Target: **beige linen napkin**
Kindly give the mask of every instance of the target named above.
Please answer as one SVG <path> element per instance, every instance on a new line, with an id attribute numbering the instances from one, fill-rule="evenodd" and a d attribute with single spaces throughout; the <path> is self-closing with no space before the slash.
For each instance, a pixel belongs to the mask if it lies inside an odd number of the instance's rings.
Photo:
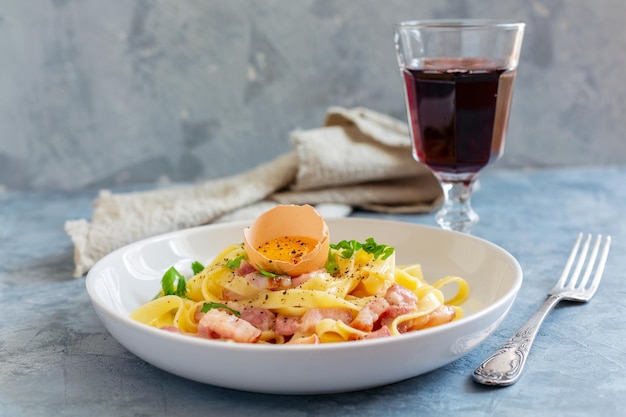
<path id="1" fill-rule="evenodd" d="M 212 223 L 243 219 L 251 219 L 276 204 L 344 204 L 354 207 L 390 213 L 415 213 L 433 210 L 440 203 L 442 196 L 439 184 L 427 168 L 413 160 L 410 149 L 410 140 L 406 124 L 389 116 L 364 108 L 347 109 L 336 107 L 328 110 L 323 128 L 294 131 L 290 137 L 294 150 L 241 174 L 190 185 L 180 185 L 156 190 L 115 194 L 103 189 L 93 204 L 92 219 L 68 220 L 64 226 L 74 245 L 75 277 L 80 277 L 104 255 L 131 242 L 166 232 Z"/>

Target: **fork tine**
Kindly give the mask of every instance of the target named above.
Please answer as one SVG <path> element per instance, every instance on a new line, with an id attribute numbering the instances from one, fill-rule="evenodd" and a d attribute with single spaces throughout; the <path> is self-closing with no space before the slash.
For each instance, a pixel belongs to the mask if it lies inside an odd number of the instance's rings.
<path id="1" fill-rule="evenodd" d="M 611 243 L 611 236 L 607 236 L 603 247 L 599 263 L 598 264 L 595 275 L 590 286 L 589 291 L 590 295 L 593 295 L 597 289 L 600 283 L 601 278 L 602 278 L 607 259 Z"/>
<path id="2" fill-rule="evenodd" d="M 593 247 L 592 252 L 586 267 L 584 275 L 579 284 L 579 288 L 584 289 L 591 275 L 594 265 L 595 265 L 601 241 L 602 241 L 602 235 L 598 235 L 596 239 Z"/>
<path id="3" fill-rule="evenodd" d="M 582 239 L 583 234 L 579 233 L 571 252 L 567 262 L 559 279 L 550 292 L 553 292 L 561 289 L 564 285 L 569 275 L 572 266 L 577 254 L 580 243 Z"/>
<path id="4" fill-rule="evenodd" d="M 574 289 L 586 260 L 591 239 L 591 234 L 588 234 L 583 246 L 579 254 L 578 263 L 577 261 L 576 267 L 572 276 L 566 287 L 570 289 Z"/>

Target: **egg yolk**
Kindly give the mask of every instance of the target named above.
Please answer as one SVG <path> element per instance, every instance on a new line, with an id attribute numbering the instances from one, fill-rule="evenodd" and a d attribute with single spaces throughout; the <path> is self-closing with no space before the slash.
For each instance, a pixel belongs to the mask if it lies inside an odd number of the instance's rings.
<path id="1" fill-rule="evenodd" d="M 312 251 L 317 246 L 318 242 L 317 240 L 312 238 L 299 236 L 285 236 L 272 239 L 258 246 L 257 251 L 261 253 L 268 259 L 278 261 L 289 262 L 296 264 L 300 262 L 303 256 Z"/>

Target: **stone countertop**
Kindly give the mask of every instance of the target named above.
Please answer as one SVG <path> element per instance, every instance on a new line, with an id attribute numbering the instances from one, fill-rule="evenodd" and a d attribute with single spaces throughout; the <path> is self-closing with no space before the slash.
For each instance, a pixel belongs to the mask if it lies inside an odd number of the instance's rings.
<path id="1" fill-rule="evenodd" d="M 626 385 L 624 374 L 626 351 L 626 288 L 624 284 L 626 232 L 626 167 L 592 167 L 517 171 L 487 169 L 482 175 L 473 203 L 482 220 L 472 233 L 502 246 L 518 259 L 524 271 L 524 284 L 508 316 L 493 335 L 467 355 L 445 367 L 406 381 L 366 391 L 330 395 L 300 396 L 263 395 L 220 388 L 189 381 L 157 369 L 129 353 L 110 336 L 96 316 L 86 293 L 84 278 L 73 279 L 73 247 L 63 230 L 65 220 L 89 216 L 97 190 L 70 192 L 28 192 L 8 191 L 0 194 L 0 280 L 0 416 L 179 416 L 183 415 L 222 416 L 359 416 L 450 415 L 454 413 L 472 416 L 605 416 L 622 412 Z M 561 271 L 576 236 L 579 231 L 613 235 L 613 244 L 601 286 L 591 303 L 580 305 L 562 303 L 550 314 L 539 333 L 521 380 L 507 388 L 484 387 L 473 382 L 470 375 L 475 366 L 517 330 L 542 302 Z M 382 215 L 357 211 L 353 216 L 382 218 L 434 225 L 433 215 Z"/>

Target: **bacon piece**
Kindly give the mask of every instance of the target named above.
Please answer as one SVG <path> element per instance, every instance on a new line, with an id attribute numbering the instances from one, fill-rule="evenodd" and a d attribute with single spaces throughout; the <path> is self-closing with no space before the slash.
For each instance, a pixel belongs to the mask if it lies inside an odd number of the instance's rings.
<path id="1" fill-rule="evenodd" d="M 406 314 L 416 309 L 418 300 L 416 295 L 411 291 L 403 287 L 396 283 L 395 283 L 386 291 L 385 298 L 390 305 L 383 315 L 384 321 L 387 322 L 402 314 Z"/>
<path id="2" fill-rule="evenodd" d="M 318 322 L 324 319 L 340 320 L 347 324 L 351 323 L 352 319 L 352 314 L 349 310 L 336 308 L 317 308 L 313 309 L 310 309 L 306 311 L 301 320 L 299 330 L 304 333 L 309 333 L 315 331 L 315 328 Z"/>
<path id="3" fill-rule="evenodd" d="M 257 288 L 262 289 L 266 289 L 274 291 L 277 290 L 283 290 L 288 289 L 292 287 L 292 278 L 286 275 L 281 275 L 274 278 L 265 276 L 258 271 L 246 274 L 245 277 L 251 284 Z"/>
<path id="4" fill-rule="evenodd" d="M 245 277 L 252 285 L 259 289 L 280 290 L 284 290 L 292 287 L 292 278 L 287 275 L 280 275 L 276 277 L 269 277 L 264 275 L 256 268 L 251 264 L 245 260 L 242 260 L 239 267 L 234 271 L 237 275 Z"/>
<path id="5" fill-rule="evenodd" d="M 380 315 L 380 327 L 387 327 L 398 316 L 409 313 L 416 310 L 418 300 L 416 295 L 411 291 L 395 283 L 389 287 L 384 296 L 385 300 L 389 303 L 389 307 L 385 312 Z M 398 332 L 403 333 L 410 330 L 410 324 L 402 323 L 398 327 Z"/>
<path id="6" fill-rule="evenodd" d="M 285 316 L 280 314 L 276 317 L 274 330 L 276 334 L 284 336 L 290 336 L 297 332 L 299 327 L 300 318 L 296 316 Z"/>
<path id="7" fill-rule="evenodd" d="M 385 294 L 385 298 L 391 306 L 405 307 L 409 307 L 414 310 L 417 305 L 418 300 L 416 295 L 411 291 L 404 287 L 403 287 L 396 283 L 393 283 L 388 289 Z"/>
<path id="8" fill-rule="evenodd" d="M 360 310 L 355 319 L 351 322 L 351 326 L 357 329 L 368 332 L 372 331 L 376 322 L 382 314 L 388 310 L 390 306 L 389 302 L 383 298 L 378 298 L 369 302 Z"/>
<path id="9" fill-rule="evenodd" d="M 210 338 L 217 338 L 231 340 L 244 343 L 256 343 L 260 337 L 262 332 L 251 324 L 244 320 L 239 318 L 232 314 L 219 309 L 212 309 L 205 314 L 200 321 L 198 327 L 198 334 L 203 337 Z"/>
<path id="10" fill-rule="evenodd" d="M 296 277 L 292 277 L 292 284 L 291 282 L 292 289 L 301 285 L 305 282 L 319 274 L 322 274 L 326 272 L 323 268 L 319 270 L 313 271 L 300 275 Z"/>
<path id="11" fill-rule="evenodd" d="M 255 272 L 257 271 L 255 267 L 247 261 L 242 259 L 240 263 L 238 268 L 234 270 L 235 274 L 239 275 L 240 276 L 245 276 L 250 273 Z"/>
<path id="12" fill-rule="evenodd" d="M 374 339 L 378 338 L 391 336 L 391 332 L 387 326 L 382 326 L 382 327 L 375 331 L 371 332 L 364 336 L 364 339 Z"/>
<path id="13" fill-rule="evenodd" d="M 251 284 L 260 289 L 279 290 L 283 290 L 297 287 L 301 285 L 318 274 L 326 272 L 322 269 L 292 277 L 288 275 L 280 275 L 276 277 L 268 277 L 262 274 L 255 268 L 245 260 L 242 260 L 239 268 L 235 270 L 236 275 L 244 276 Z"/>
<path id="14" fill-rule="evenodd" d="M 273 329 L 275 326 L 275 317 L 274 313 L 267 309 L 256 307 L 247 307 L 240 311 L 240 318 L 248 322 L 257 328 L 263 331 Z"/>
<path id="15" fill-rule="evenodd" d="M 432 327 L 447 323 L 452 321 L 456 317 L 456 312 L 453 307 L 446 305 L 441 305 L 441 306 L 426 316 L 428 319 L 422 328 Z"/>
<path id="16" fill-rule="evenodd" d="M 227 288 L 223 288 L 222 291 L 222 296 L 221 298 L 226 301 L 235 301 L 240 299 L 243 298 L 241 295 Z"/>
<path id="17" fill-rule="evenodd" d="M 456 317 L 456 311 L 451 307 L 446 305 L 442 305 L 432 312 L 428 314 L 399 324 L 398 329 L 399 333 L 404 333 L 408 332 L 436 326 L 450 322 Z M 388 325 L 392 319 L 386 320 L 383 324 Z"/>

